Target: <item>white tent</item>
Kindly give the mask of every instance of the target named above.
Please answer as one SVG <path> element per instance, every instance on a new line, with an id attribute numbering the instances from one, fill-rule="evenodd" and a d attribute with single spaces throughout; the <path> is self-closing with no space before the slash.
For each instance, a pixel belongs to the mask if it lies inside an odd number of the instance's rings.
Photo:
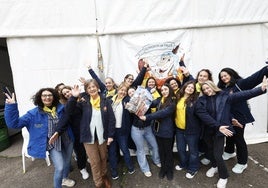
<path id="1" fill-rule="evenodd" d="M 169 42 L 180 43 L 180 48 L 185 55 L 185 63 L 195 77 L 198 70 L 205 68 L 212 70 L 215 82 L 218 82 L 217 75 L 221 68 L 230 67 L 236 70 L 244 77 L 263 67 L 268 56 L 268 0 L 262 0 L 206 0 L 202 1 L 196 0 L 170 0 L 166 1 L 158 0 L 130 0 L 126 1 L 116 0 L 82 0 L 78 1 L 66 0 L 49 1 L 45 0 L 0 0 L 0 37 L 7 38 L 7 42 L 14 83 L 21 114 L 25 113 L 30 108 L 34 106 L 29 99 L 40 87 L 53 86 L 61 82 L 72 85 L 78 82 L 79 76 L 88 77 L 86 66 L 89 62 L 98 74 L 98 62 L 97 53 L 98 45 L 96 36 L 98 36 L 103 57 L 103 75 L 112 77 L 119 83 L 127 73 L 136 74 L 138 58 L 137 53 L 145 46 Z M 250 100 L 252 111 L 256 121 L 253 125 L 249 125 L 246 129 L 246 138 L 248 143 L 255 143 L 268 141 L 267 126 L 267 94 Z"/>

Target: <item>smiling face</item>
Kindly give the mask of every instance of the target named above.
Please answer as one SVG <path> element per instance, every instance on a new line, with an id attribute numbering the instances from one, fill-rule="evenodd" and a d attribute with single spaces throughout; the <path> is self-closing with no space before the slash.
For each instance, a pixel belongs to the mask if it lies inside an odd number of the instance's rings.
<path id="1" fill-rule="evenodd" d="M 95 98 L 99 96 L 99 92 L 98 94 L 99 89 L 95 83 L 93 82 L 89 82 L 88 86 L 87 84 L 86 92 L 93 98 Z"/>
<path id="2" fill-rule="evenodd" d="M 129 88 L 127 92 L 128 92 L 129 97 L 132 97 L 134 95 L 135 89 L 133 88 Z"/>
<path id="3" fill-rule="evenodd" d="M 198 79 L 197 77 L 198 83 L 200 83 L 201 84 L 208 80 L 209 80 L 209 76 L 207 72 L 205 71 L 200 71 L 198 75 Z"/>
<path id="4" fill-rule="evenodd" d="M 48 107 L 52 106 L 53 100 L 54 100 L 53 95 L 50 91 L 46 90 L 44 90 L 41 95 L 41 97 L 42 103 L 45 104 L 43 105 Z"/>
<path id="5" fill-rule="evenodd" d="M 125 86 L 123 86 L 119 88 L 117 92 L 119 98 L 124 98 L 127 94 L 127 87 Z"/>
<path id="6" fill-rule="evenodd" d="M 167 98 L 169 96 L 169 92 L 170 92 L 168 87 L 165 85 L 164 84 L 161 88 L 161 93 L 163 97 Z"/>
<path id="7" fill-rule="evenodd" d="M 157 85 L 156 84 L 155 80 L 151 78 L 152 79 L 148 79 L 147 86 L 147 87 L 152 88 L 153 88 Z"/>
<path id="8" fill-rule="evenodd" d="M 107 90 L 110 91 L 114 89 L 114 84 L 115 84 L 113 80 L 110 78 L 106 78 L 105 81 L 105 85 Z"/>
<path id="9" fill-rule="evenodd" d="M 227 72 L 223 71 L 220 73 L 220 78 L 222 81 L 222 82 L 226 84 L 226 85 L 230 83 L 231 79 L 231 77 Z"/>
<path id="10" fill-rule="evenodd" d="M 194 93 L 195 88 L 194 84 L 190 84 L 186 86 L 188 87 L 185 88 L 185 94 L 190 96 L 190 95 Z"/>
<path id="11" fill-rule="evenodd" d="M 125 78 L 125 82 L 129 88 L 130 85 L 131 86 L 134 80 L 134 79 L 133 75 L 129 75 Z"/>
<path id="12" fill-rule="evenodd" d="M 171 87 L 173 90 L 173 91 L 177 91 L 175 90 L 179 89 L 179 87 L 176 81 L 175 80 L 171 80 L 169 83 Z"/>
<path id="13" fill-rule="evenodd" d="M 63 88 L 61 91 L 62 95 L 67 99 L 69 99 L 72 95 L 71 90 L 66 88 Z"/>
<path id="14" fill-rule="evenodd" d="M 204 94 L 204 95 L 211 96 L 215 95 L 216 93 L 215 92 L 209 85 L 205 84 L 202 86 L 202 90 Z"/>

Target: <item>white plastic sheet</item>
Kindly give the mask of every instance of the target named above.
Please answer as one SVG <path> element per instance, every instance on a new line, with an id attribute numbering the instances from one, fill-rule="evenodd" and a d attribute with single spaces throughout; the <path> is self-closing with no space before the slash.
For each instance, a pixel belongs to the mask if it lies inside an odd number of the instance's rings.
<path id="1" fill-rule="evenodd" d="M 167 1 L 155 0 L 142 1 L 138 0 L 123 1 L 115 0 L 108 1 L 104 0 L 58 1 L 32 0 L 0 0 L 0 37 L 8 37 L 7 41 L 16 92 L 21 113 L 24 113 L 33 106 L 29 98 L 40 88 L 49 86 L 54 87 L 59 81 L 71 85 L 78 82 L 80 76 L 89 78 L 86 66 L 89 62 L 97 73 L 97 43 L 94 34 L 97 28 L 100 35 L 100 44 L 103 55 L 104 75 L 113 77 L 119 84 L 123 79 L 126 73 L 137 75 L 138 59 L 136 55 L 144 45 L 168 42 L 181 43 L 185 53 L 185 63 L 194 77 L 201 68 L 208 68 L 212 70 L 214 81 L 218 82 L 217 75 L 221 68 L 232 67 L 245 77 L 264 66 L 264 63 L 268 56 L 268 1 L 258 0 L 241 0 L 233 1 L 209 0 L 203 1 L 171 0 Z M 267 94 L 250 101 L 252 112 L 256 120 L 253 126 L 249 125 L 246 129 L 246 137 L 249 143 L 268 141 L 267 126 Z"/>

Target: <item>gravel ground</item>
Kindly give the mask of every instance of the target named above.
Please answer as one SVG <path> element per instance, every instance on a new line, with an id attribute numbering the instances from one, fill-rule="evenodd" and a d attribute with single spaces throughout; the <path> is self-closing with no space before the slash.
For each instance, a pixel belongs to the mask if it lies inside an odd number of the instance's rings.
<path id="1" fill-rule="evenodd" d="M 53 166 L 47 166 L 45 160 L 32 160 L 28 158 L 26 160 L 26 174 L 22 172 L 21 152 L 22 142 L 22 136 L 19 134 L 10 138 L 12 145 L 8 148 L 0 153 L 0 188 L 44 188 L 53 187 L 52 180 L 53 182 Z M 162 180 L 158 178 L 158 174 L 159 168 L 152 164 L 150 159 L 150 165 L 153 175 L 152 177 L 148 178 L 143 175 L 139 168 L 136 157 L 132 157 L 137 171 L 132 175 L 127 174 L 124 166 L 122 160 L 120 160 L 120 179 L 112 181 L 114 188 L 133 188 L 137 187 L 150 188 L 194 188 L 198 187 L 207 188 L 216 187 L 218 177 L 209 178 L 205 176 L 205 172 L 209 169 L 209 166 L 202 166 L 196 176 L 190 180 L 185 177 L 185 171 L 174 171 L 174 180 L 170 181 L 163 179 Z M 227 165 L 230 175 L 227 186 L 235 188 L 239 187 L 244 188 L 248 187 L 259 188 L 264 188 L 268 187 L 268 143 L 262 143 L 260 144 L 248 145 L 249 153 L 248 167 L 242 175 L 234 174 L 231 170 L 237 160 L 234 158 L 227 161 Z M 70 174 L 70 178 L 74 179 L 76 183 L 75 187 L 82 188 L 94 187 L 91 174 L 88 180 L 83 180 L 76 165 L 74 159 L 72 162 L 73 170 Z M 177 162 L 177 154 L 174 153 L 175 162 Z M 90 172 L 90 166 L 88 163 L 88 169 Z"/>

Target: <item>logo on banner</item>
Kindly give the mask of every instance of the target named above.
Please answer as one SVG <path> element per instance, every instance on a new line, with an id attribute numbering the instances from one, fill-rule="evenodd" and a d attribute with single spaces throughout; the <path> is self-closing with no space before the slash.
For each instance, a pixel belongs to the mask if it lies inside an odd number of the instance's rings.
<path id="1" fill-rule="evenodd" d="M 177 45 L 173 42 L 164 42 L 166 43 L 150 44 L 149 44 L 145 46 L 137 53 L 136 57 L 139 59 L 138 64 L 139 69 L 140 71 L 146 61 L 149 65 L 149 69 L 146 74 L 144 80 L 146 80 L 150 77 L 154 77 L 156 80 L 158 87 L 161 87 L 168 78 L 172 77 L 177 78 L 181 82 L 183 78 L 182 69 L 179 62 L 183 54 L 182 51 L 184 51 L 178 47 L 181 45 Z"/>

